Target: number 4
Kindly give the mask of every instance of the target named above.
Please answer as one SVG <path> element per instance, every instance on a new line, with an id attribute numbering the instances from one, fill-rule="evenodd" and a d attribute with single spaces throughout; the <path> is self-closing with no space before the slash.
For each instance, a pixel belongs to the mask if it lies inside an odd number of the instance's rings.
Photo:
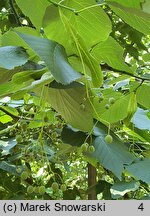
<path id="1" fill-rule="evenodd" d="M 138 208 L 139 210 L 143 211 L 144 209 L 143 203 L 141 203 Z"/>

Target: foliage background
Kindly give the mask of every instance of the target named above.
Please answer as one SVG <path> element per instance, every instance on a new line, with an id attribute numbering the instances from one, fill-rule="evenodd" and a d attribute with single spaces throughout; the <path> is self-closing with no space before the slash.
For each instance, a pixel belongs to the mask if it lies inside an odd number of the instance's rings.
<path id="1" fill-rule="evenodd" d="M 130 1 L 120 0 L 100 1 L 66 0 L 62 1 L 40 0 L 0 0 L 0 136 L 0 199 L 86 199 L 90 198 L 101 199 L 149 199 L 150 187 L 150 174 L 149 170 L 150 160 L 150 101 L 149 97 L 150 87 L 150 0 L 136 0 Z M 106 135 L 111 135 L 112 143 L 106 140 Z"/>

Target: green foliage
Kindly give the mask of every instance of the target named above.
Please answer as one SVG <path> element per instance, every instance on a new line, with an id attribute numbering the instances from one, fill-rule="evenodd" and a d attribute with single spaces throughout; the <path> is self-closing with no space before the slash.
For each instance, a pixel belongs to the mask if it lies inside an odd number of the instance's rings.
<path id="1" fill-rule="evenodd" d="M 1 47 L 0 50 L 0 67 L 2 67 L 8 69 L 14 69 L 14 67 L 16 67 L 22 65 L 26 63 L 28 59 L 28 56 L 24 48 L 20 47 L 6 46 L 5 47 Z"/>
<path id="2" fill-rule="evenodd" d="M 75 82 L 74 82 L 69 85 L 63 85 L 53 82 L 47 90 L 47 96 L 46 100 L 52 105 L 55 110 L 60 113 L 67 123 L 71 124 L 74 127 L 84 131 L 91 131 L 91 130 L 93 126 L 93 120 L 91 114 L 91 108 L 90 103 L 87 97 L 86 92 L 85 86 L 79 83 Z M 83 110 L 82 104 L 84 104 L 85 108 Z M 57 102 L 56 100 L 57 97 Z"/>
<path id="3" fill-rule="evenodd" d="M 148 184 L 150 184 L 150 179 L 149 174 L 150 176 L 148 169 L 149 171 L 149 165 L 150 159 L 148 158 L 144 158 L 146 159 L 140 160 L 134 163 L 127 167 L 126 168 L 130 174 L 131 173 L 134 176 L 139 180 L 139 179 Z"/>
<path id="4" fill-rule="evenodd" d="M 53 1 L 39 0 L 28 1 L 18 0 L 14 1 L 0 1 L 0 130 L 0 189 L 1 199 L 86 199 L 95 191 L 98 199 L 149 199 L 150 187 L 149 163 L 150 153 L 150 102 L 149 98 L 150 86 L 150 57 L 149 53 L 150 27 L 149 2 L 137 0 L 130 1 L 120 0 L 103 1 L 99 2 L 92 0 Z M 88 163 L 95 169 L 97 182 L 90 185 L 87 180 L 94 176 L 90 172 Z"/>
<path id="5" fill-rule="evenodd" d="M 134 181 L 130 181 L 132 182 L 118 182 L 114 184 L 111 188 L 112 198 L 115 199 L 119 198 L 123 196 L 127 193 L 133 191 L 135 191 L 139 188 L 140 184 L 141 183 Z"/>

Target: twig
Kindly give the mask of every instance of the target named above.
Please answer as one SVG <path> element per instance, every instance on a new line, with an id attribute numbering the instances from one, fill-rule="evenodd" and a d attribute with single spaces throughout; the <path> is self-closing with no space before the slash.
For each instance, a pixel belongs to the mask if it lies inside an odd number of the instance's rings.
<path id="1" fill-rule="evenodd" d="M 71 11 L 75 13 L 76 13 L 76 10 L 67 6 L 61 4 L 61 2 L 59 3 L 55 2 L 51 0 L 48 0 L 48 1 L 57 7 L 59 6 L 66 9 Z"/>
<path id="2" fill-rule="evenodd" d="M 57 7 L 61 7 L 68 10 L 72 11 L 75 15 L 77 15 L 82 12 L 89 9 L 93 8 L 98 7 L 105 4 L 106 3 L 97 4 L 88 6 L 79 10 L 77 10 L 73 8 L 71 8 L 65 5 L 61 4 L 62 1 L 58 2 L 60 3 L 55 2 L 52 0 L 48 0 L 48 1 Z"/>
<path id="3" fill-rule="evenodd" d="M 137 75 L 130 73 L 126 71 L 121 71 L 113 68 L 105 64 L 100 66 L 102 67 L 100 68 L 110 70 L 115 72 L 128 75 L 137 79 L 142 80 L 142 82 L 146 81 L 150 81 L 150 78 L 147 78 L 141 77 Z"/>
<path id="4" fill-rule="evenodd" d="M 19 26 L 22 26 L 22 24 L 21 24 L 19 16 L 14 6 L 14 4 L 13 0 L 9 0 L 9 4 L 14 15 L 16 22 Z"/>
<path id="5" fill-rule="evenodd" d="M 18 120 L 23 119 L 29 121 L 33 120 L 30 118 L 26 118 L 28 117 L 13 115 L 15 114 L 11 113 L 3 108 L 3 107 L 0 106 L 0 110 L 2 111 L 13 118 L 14 119 Z"/>

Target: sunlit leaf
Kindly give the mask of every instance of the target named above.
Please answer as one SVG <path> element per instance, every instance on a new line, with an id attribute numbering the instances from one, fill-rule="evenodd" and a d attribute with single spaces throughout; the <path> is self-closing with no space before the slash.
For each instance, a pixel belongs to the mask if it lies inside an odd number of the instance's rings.
<path id="1" fill-rule="evenodd" d="M 142 11 L 137 9 L 129 8 L 123 6 L 115 2 L 109 2 L 109 4 L 111 8 L 121 19 L 132 27 L 141 32 L 145 34 L 145 35 L 150 34 L 150 14 L 145 13 Z"/>
<path id="2" fill-rule="evenodd" d="M 42 27 L 42 21 L 45 11 L 45 10 L 49 3 L 47 2 L 49 1 L 43 0 L 31 0 L 33 1 L 28 0 L 24 1 L 25 0 L 16 0 L 16 2 L 17 4 L 24 14 L 25 15 L 30 18 L 31 21 L 34 25 L 35 26 L 39 29 Z"/>

